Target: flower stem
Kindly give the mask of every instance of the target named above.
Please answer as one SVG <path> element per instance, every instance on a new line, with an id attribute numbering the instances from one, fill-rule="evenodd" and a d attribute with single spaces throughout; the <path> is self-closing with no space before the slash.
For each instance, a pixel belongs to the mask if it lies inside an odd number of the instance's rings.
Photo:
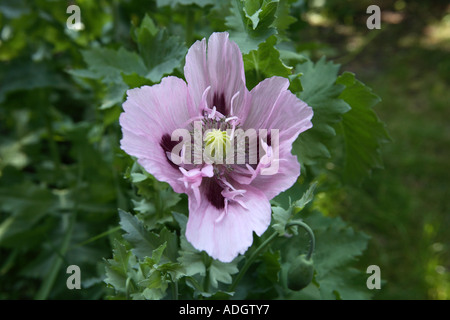
<path id="1" fill-rule="evenodd" d="M 243 267 L 230 286 L 228 290 L 229 292 L 233 292 L 240 281 L 250 266 L 262 251 L 263 250 L 275 239 L 278 234 L 278 232 L 274 232 L 260 245 L 246 261 Z"/>
<path id="2" fill-rule="evenodd" d="M 69 213 L 69 219 L 68 224 L 65 230 L 65 235 L 62 242 L 61 246 L 54 259 L 55 259 L 49 272 L 45 278 L 38 291 L 35 297 L 36 300 L 45 300 L 48 296 L 60 271 L 63 262 L 63 258 L 67 252 L 73 232 L 74 227 L 76 219 L 76 212 Z"/>
<path id="3" fill-rule="evenodd" d="M 56 143 L 54 139 L 55 136 L 53 128 L 53 121 L 49 104 L 47 91 L 46 93 L 43 89 L 39 90 L 37 95 L 39 104 L 43 114 L 48 138 L 47 137 L 49 150 L 55 167 L 55 171 L 57 174 L 59 180 L 61 177 L 61 159 L 59 151 Z"/>
<path id="4" fill-rule="evenodd" d="M 172 295 L 174 300 L 178 300 L 178 281 L 176 280 L 172 282 Z"/>
<path id="5" fill-rule="evenodd" d="M 254 70 L 255 68 L 257 82 L 260 82 L 262 79 L 260 77 L 259 65 L 255 55 L 255 52 L 253 51 L 251 52 L 253 61 L 255 67 Z"/>
<path id="6" fill-rule="evenodd" d="M 296 221 L 291 221 L 290 223 L 286 225 L 286 229 L 287 229 L 292 226 L 299 226 L 303 228 L 308 232 L 310 239 L 310 245 L 308 253 L 306 259 L 309 260 L 310 260 L 315 248 L 315 238 L 314 234 L 312 230 L 307 224 L 302 221 L 298 220 L 294 220 Z"/>
<path id="7" fill-rule="evenodd" d="M 203 260 L 205 267 L 205 277 L 203 283 L 203 291 L 205 292 L 209 292 L 210 280 L 210 267 L 212 263 L 212 258 L 205 253 L 203 255 Z"/>
<path id="8" fill-rule="evenodd" d="M 248 269 L 261 252 L 276 238 L 279 233 L 275 231 L 275 232 L 270 235 L 253 253 L 246 261 L 243 267 L 230 286 L 227 292 L 233 292 L 240 281 L 245 274 Z M 313 232 L 311 228 L 305 223 L 299 220 L 295 220 L 286 225 L 286 229 L 292 226 L 299 226 L 303 228 L 308 232 L 310 239 L 310 245 L 308 253 L 306 259 L 310 260 L 315 248 L 315 237 Z"/>

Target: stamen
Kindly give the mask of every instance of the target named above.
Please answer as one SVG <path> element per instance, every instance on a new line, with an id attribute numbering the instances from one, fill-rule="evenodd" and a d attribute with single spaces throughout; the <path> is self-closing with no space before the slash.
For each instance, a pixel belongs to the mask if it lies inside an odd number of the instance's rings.
<path id="1" fill-rule="evenodd" d="M 225 119 L 225 122 L 229 122 L 230 120 L 234 120 L 239 118 L 236 116 L 231 116 L 233 117 L 229 117 Z"/>
<path id="2" fill-rule="evenodd" d="M 232 98 L 231 101 L 230 115 L 232 115 L 233 117 L 234 113 L 233 109 L 234 105 L 234 101 L 236 97 L 240 94 L 240 91 L 239 91 L 235 93 Z"/>
<path id="3" fill-rule="evenodd" d="M 211 112 L 208 116 L 208 118 L 213 119 L 216 112 L 216 106 L 214 106 Z"/>
<path id="4" fill-rule="evenodd" d="M 211 86 L 208 86 L 204 91 L 202 95 L 201 102 L 200 101 L 200 106 L 201 110 L 205 110 L 209 109 L 209 108 L 207 104 L 207 100 L 206 98 L 211 88 Z"/>
<path id="5" fill-rule="evenodd" d="M 213 169 L 211 165 L 203 167 L 200 171 L 200 169 L 196 168 L 189 170 L 189 171 L 181 167 L 179 169 L 183 175 L 183 177 L 178 179 L 178 180 L 183 182 L 186 188 L 190 187 L 193 191 L 195 197 L 197 201 L 200 201 L 200 193 L 199 188 L 201 184 L 204 177 L 210 178 L 212 175 Z"/>

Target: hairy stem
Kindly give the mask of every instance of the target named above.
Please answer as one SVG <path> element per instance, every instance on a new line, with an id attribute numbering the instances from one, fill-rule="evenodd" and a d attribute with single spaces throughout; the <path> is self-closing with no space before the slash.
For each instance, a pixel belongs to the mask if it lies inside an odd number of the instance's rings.
<path id="1" fill-rule="evenodd" d="M 306 258 L 308 259 L 306 260 L 310 260 L 315 248 L 315 237 L 313 232 L 311 228 L 305 223 L 299 220 L 295 220 L 297 221 L 293 221 L 286 225 L 286 229 L 290 228 L 292 226 L 299 226 L 303 228 L 308 232 L 310 239 L 310 244 L 308 253 Z"/>

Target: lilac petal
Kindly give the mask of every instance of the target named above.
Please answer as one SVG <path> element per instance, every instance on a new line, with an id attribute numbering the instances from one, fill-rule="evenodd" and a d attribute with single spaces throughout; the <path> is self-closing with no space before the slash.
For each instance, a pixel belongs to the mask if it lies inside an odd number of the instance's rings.
<path id="1" fill-rule="evenodd" d="M 253 231 L 260 237 L 270 224 L 271 216 L 271 209 L 269 201 L 262 192 L 251 186 L 234 186 L 238 189 L 246 189 L 245 195 L 238 199 L 243 205 L 233 201 L 228 202 L 226 213 L 223 209 L 218 209 L 205 199 L 202 201 L 196 201 L 194 197 L 189 196 L 189 217 L 186 232 L 186 238 L 196 249 L 205 251 L 212 257 L 223 262 L 230 262 L 240 254 L 244 254 L 251 245 L 253 241 Z"/>
<path id="2" fill-rule="evenodd" d="M 199 107 L 201 101 L 202 95 L 207 87 L 211 85 L 211 89 L 208 94 L 208 107 L 211 109 L 215 106 L 220 113 L 230 117 L 232 100 L 233 100 L 233 115 L 244 116 L 243 111 L 247 110 L 246 106 L 248 97 L 248 91 L 245 85 L 245 76 L 242 55 L 237 44 L 229 40 L 229 34 L 224 32 L 222 33 L 213 33 L 208 40 L 208 46 L 206 49 L 206 40 L 198 41 L 191 46 L 186 57 L 186 64 L 184 70 L 186 79 L 188 83 L 189 92 L 194 102 L 195 106 Z"/>
<path id="3" fill-rule="evenodd" d="M 243 126 L 246 130 L 247 128 L 260 129 L 278 129 L 279 133 L 280 145 L 284 143 L 291 144 L 297 137 L 302 132 L 312 127 L 311 119 L 313 115 L 312 109 L 288 90 L 289 84 L 288 79 L 279 77 L 272 77 L 262 81 L 250 92 L 252 99 L 249 113 Z"/>
<path id="4" fill-rule="evenodd" d="M 296 181 L 300 174 L 300 165 L 297 159 L 297 157 L 291 154 L 290 146 L 286 144 L 280 146 L 278 159 L 274 158 L 270 164 L 264 165 L 260 162 L 256 168 L 254 168 L 248 165 L 246 168 L 242 166 L 235 166 L 233 171 L 229 173 L 232 179 L 241 184 L 251 185 L 257 188 L 263 192 L 269 200 L 270 200 L 282 192 L 290 188 Z M 267 169 L 265 172 L 263 168 Z"/>
<path id="5" fill-rule="evenodd" d="M 121 141 L 121 148 L 130 155 L 135 157 L 145 170 L 153 175 L 159 180 L 168 182 L 176 192 L 184 192 L 184 184 L 177 179 L 183 175 L 174 164 L 168 160 L 165 148 L 168 139 L 170 145 L 179 143 L 170 141 L 170 136 L 175 129 L 183 128 L 189 120 L 196 115 L 189 100 L 186 83 L 181 79 L 174 77 L 166 77 L 158 84 L 151 87 L 147 86 L 126 91 L 128 96 L 123 106 L 125 112 L 121 114 L 119 121 L 122 128 L 123 137 Z"/>
<path id="6" fill-rule="evenodd" d="M 188 83 L 189 92 L 193 100 L 195 106 L 200 106 L 200 102 L 202 101 L 202 96 L 204 92 L 210 83 L 209 76 L 206 59 L 206 40 L 202 39 L 201 41 L 196 41 L 190 48 L 186 56 L 186 63 L 184 69 L 185 77 Z"/>
<path id="7" fill-rule="evenodd" d="M 297 159 L 297 157 L 291 154 L 289 149 L 284 148 L 284 150 L 280 150 L 280 156 L 278 162 L 278 170 L 276 174 L 271 175 L 267 175 L 261 174 L 256 176 L 251 183 L 251 185 L 256 186 L 263 192 L 269 200 L 270 200 L 276 196 L 280 193 L 287 190 L 295 183 L 298 178 L 300 174 L 300 165 Z"/>

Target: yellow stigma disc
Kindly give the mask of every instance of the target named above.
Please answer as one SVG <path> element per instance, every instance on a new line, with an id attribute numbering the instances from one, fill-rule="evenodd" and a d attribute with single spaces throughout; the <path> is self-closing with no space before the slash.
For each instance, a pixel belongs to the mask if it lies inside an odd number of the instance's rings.
<path id="1" fill-rule="evenodd" d="M 226 153 L 226 150 L 230 147 L 231 143 L 230 138 L 225 131 L 222 131 L 217 129 L 213 129 L 206 134 L 205 141 L 205 146 L 209 156 L 216 162 L 222 163 L 223 157 Z"/>

